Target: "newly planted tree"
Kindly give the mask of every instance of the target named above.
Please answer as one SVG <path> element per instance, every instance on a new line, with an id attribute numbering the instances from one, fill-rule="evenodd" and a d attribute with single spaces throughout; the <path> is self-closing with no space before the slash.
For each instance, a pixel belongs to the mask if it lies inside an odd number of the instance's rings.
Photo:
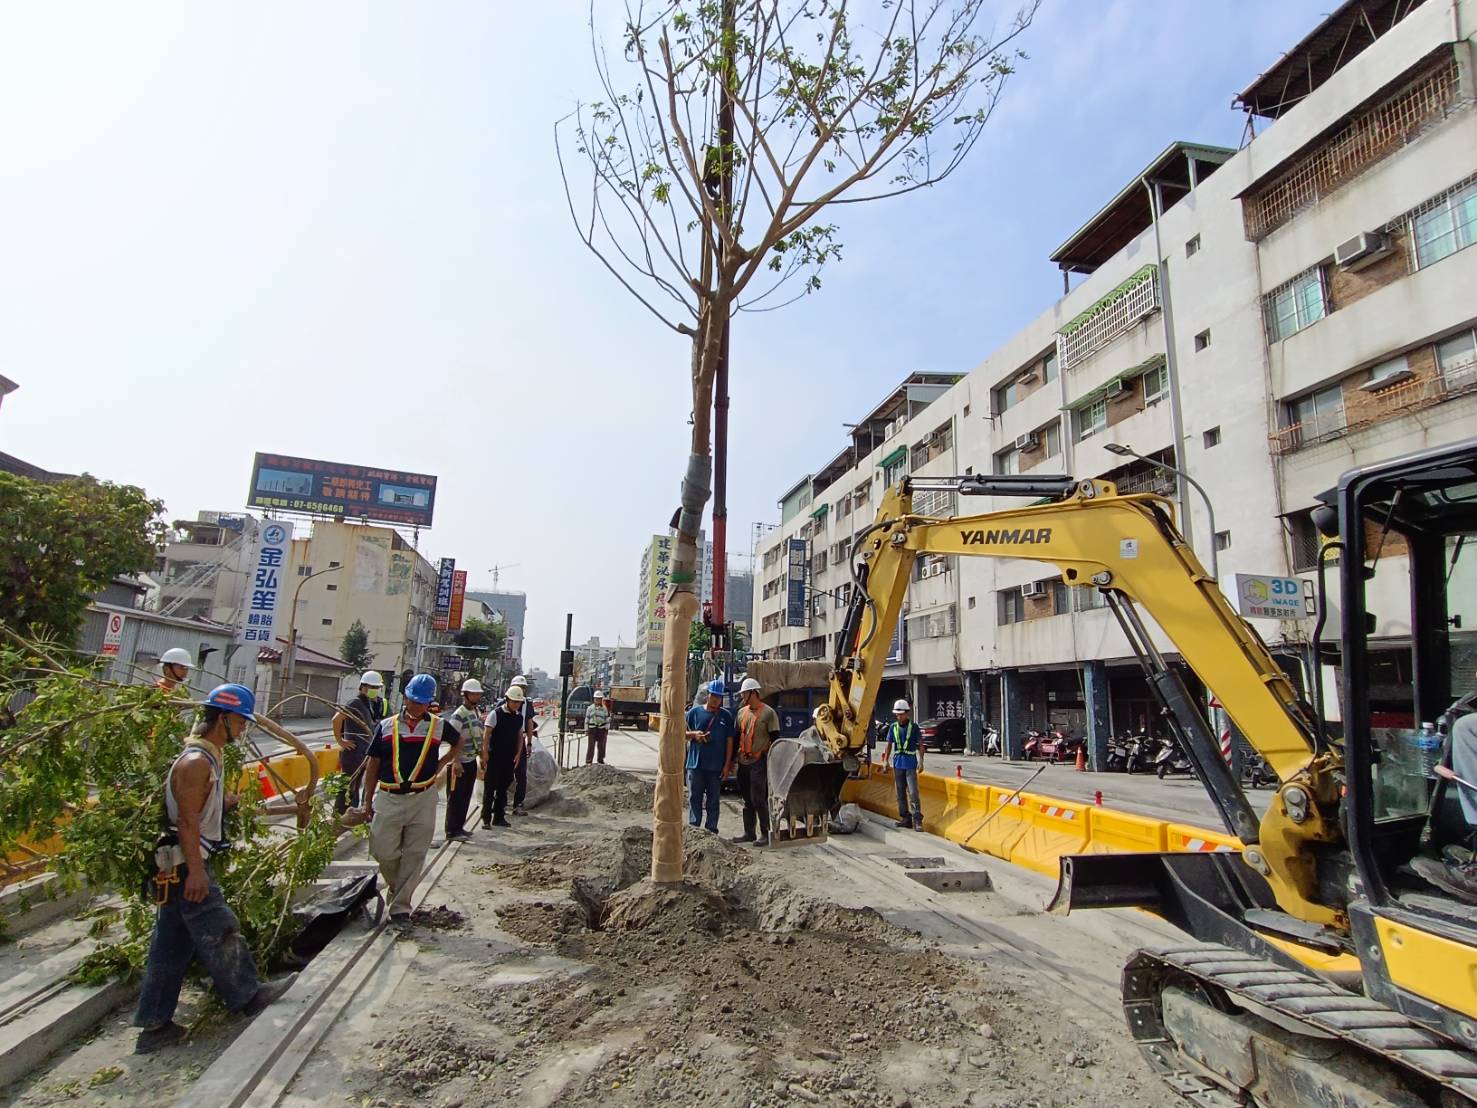
<path id="1" fill-rule="evenodd" d="M 362 671 L 369 667 L 373 659 L 373 653 L 370 648 L 368 632 L 361 620 L 355 618 L 341 642 L 340 657 L 355 669 Z"/>
<path id="2" fill-rule="evenodd" d="M 770 310 L 819 289 L 821 269 L 840 257 L 839 227 L 830 217 L 836 207 L 903 195 L 939 182 L 960 165 L 982 134 L 1019 56 L 1013 45 L 1031 21 L 1040 0 L 1032 0 L 996 24 L 987 0 L 879 0 L 858 8 L 842 0 L 629 0 L 617 59 L 595 37 L 594 60 L 601 94 L 560 124 L 556 137 L 571 215 L 585 244 L 650 314 L 690 343 L 691 442 L 680 493 L 663 646 L 662 720 L 652 863 L 653 881 L 682 880 L 682 777 L 689 629 L 697 610 L 697 539 L 711 488 L 711 438 L 715 375 L 727 356 L 729 318 L 738 312 Z"/>

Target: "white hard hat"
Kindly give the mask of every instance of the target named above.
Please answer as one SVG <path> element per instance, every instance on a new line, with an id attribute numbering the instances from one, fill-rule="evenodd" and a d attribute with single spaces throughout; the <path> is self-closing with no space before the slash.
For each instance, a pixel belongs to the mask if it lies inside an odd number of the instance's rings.
<path id="1" fill-rule="evenodd" d="M 189 669 L 195 668 L 192 659 L 188 651 L 183 648 L 176 647 L 166 650 L 161 656 L 159 660 L 160 665 L 170 664 L 183 666 Z"/>
<path id="2" fill-rule="evenodd" d="M 527 687 L 529 683 L 528 678 L 525 676 L 520 674 L 513 677 L 510 683 L 513 686 Z"/>
<path id="3" fill-rule="evenodd" d="M 517 685 L 511 685 L 506 692 L 506 697 L 509 701 L 516 702 L 523 702 L 526 698 L 523 688 Z"/>
<path id="4" fill-rule="evenodd" d="M 602 690 L 597 689 L 592 696 L 597 699 L 603 699 L 607 694 Z"/>
<path id="5" fill-rule="evenodd" d="M 460 690 L 462 694 L 473 693 L 483 694 L 484 690 L 480 681 L 474 678 L 468 678 L 462 684 Z"/>
<path id="6" fill-rule="evenodd" d="M 383 678 L 379 672 L 375 671 L 365 671 L 361 676 L 359 683 L 361 685 L 377 688 L 382 688 L 384 684 Z"/>
<path id="7" fill-rule="evenodd" d="M 761 688 L 759 681 L 751 677 L 746 677 L 742 682 L 740 688 L 740 693 L 755 692 L 759 692 Z"/>
<path id="8" fill-rule="evenodd" d="M 905 699 L 899 699 L 894 702 L 893 709 L 893 713 L 907 712 L 911 711 L 909 702 Z"/>
<path id="9" fill-rule="evenodd" d="M 819 705 L 812 711 L 812 721 L 818 721 L 822 709 L 826 705 Z"/>

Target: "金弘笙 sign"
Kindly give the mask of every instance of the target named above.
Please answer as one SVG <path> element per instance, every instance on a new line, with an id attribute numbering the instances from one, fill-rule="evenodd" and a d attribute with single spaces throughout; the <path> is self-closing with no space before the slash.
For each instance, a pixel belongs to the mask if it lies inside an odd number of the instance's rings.
<path id="1" fill-rule="evenodd" d="M 237 635 L 237 642 L 271 645 L 274 641 L 275 624 L 291 532 L 288 525 L 267 519 L 260 528 L 255 557 L 251 564 L 243 608 L 242 624 Z"/>

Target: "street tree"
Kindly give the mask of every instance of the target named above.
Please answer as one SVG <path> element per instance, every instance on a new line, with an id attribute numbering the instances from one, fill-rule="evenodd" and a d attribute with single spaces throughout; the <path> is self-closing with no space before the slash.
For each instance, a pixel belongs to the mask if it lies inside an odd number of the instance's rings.
<path id="1" fill-rule="evenodd" d="M 355 619 L 343 638 L 340 649 L 340 657 L 358 671 L 366 671 L 373 659 L 373 653 L 370 648 L 368 632 L 361 620 Z"/>
<path id="2" fill-rule="evenodd" d="M 140 488 L 97 481 L 88 475 L 48 482 L 0 472 L 0 518 L 7 522 L 0 532 L 0 621 L 22 633 L 41 635 L 69 644 L 73 643 L 90 596 L 104 589 L 118 574 L 151 570 L 166 534 L 161 501 L 150 499 Z"/>
<path id="3" fill-rule="evenodd" d="M 859 6 L 834 0 L 627 0 L 619 53 L 613 57 L 591 33 L 599 94 L 556 126 L 556 147 L 571 217 L 585 246 L 652 316 L 690 343 L 691 443 L 681 486 L 663 644 L 662 717 L 651 878 L 664 883 L 682 880 L 682 775 L 689 629 L 697 610 L 697 540 L 712 478 L 711 436 L 715 378 L 727 358 L 729 319 L 738 312 L 771 310 L 819 290 L 824 266 L 841 258 L 842 243 L 832 213 L 844 206 L 900 196 L 943 181 L 965 160 L 983 132 L 1021 53 L 1013 46 L 1033 19 L 1040 0 L 1031 0 L 997 25 L 986 0 L 878 0 Z"/>
<path id="4" fill-rule="evenodd" d="M 507 631 L 506 623 L 491 622 L 476 618 L 466 620 L 461 630 L 454 635 L 453 640 L 459 647 L 484 648 L 480 650 L 469 651 L 468 673 L 480 681 L 488 677 L 503 652 Z"/>

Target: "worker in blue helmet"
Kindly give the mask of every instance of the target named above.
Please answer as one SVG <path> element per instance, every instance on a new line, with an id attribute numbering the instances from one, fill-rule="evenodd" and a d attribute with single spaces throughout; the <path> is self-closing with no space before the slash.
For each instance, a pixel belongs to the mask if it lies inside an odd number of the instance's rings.
<path id="1" fill-rule="evenodd" d="M 462 734 L 429 710 L 438 693 L 435 678 L 424 673 L 413 676 L 404 686 L 402 711 L 379 722 L 364 765 L 365 794 L 364 813 L 371 827 L 370 847 L 390 894 L 389 913 L 392 923 L 409 922 L 412 895 L 418 882 L 435 832 L 437 809 L 437 786 L 443 778 L 443 770 L 458 759 Z M 443 754 L 441 748 L 444 742 L 450 748 Z"/>
<path id="2" fill-rule="evenodd" d="M 192 961 L 198 957 L 230 1011 L 254 1016 L 287 990 L 294 978 L 263 984 L 237 920 L 212 876 L 209 858 L 227 847 L 224 837 L 224 814 L 236 807 L 237 797 L 224 793 L 224 748 L 241 737 L 254 720 L 255 697 L 251 690 L 239 684 L 225 684 L 211 690 L 181 754 L 174 761 L 164 781 L 165 833 L 160 837 L 155 856 L 157 872 L 151 884 L 158 910 L 134 1022 L 142 1029 L 135 1050 L 144 1055 L 183 1039 L 186 1029 L 173 1021 L 180 990 Z"/>
<path id="3" fill-rule="evenodd" d="M 717 834 L 723 771 L 734 759 L 735 722 L 731 712 L 722 704 L 726 686 L 720 678 L 707 684 L 704 704 L 690 708 L 686 716 L 687 753 L 686 766 L 689 795 L 689 826 L 703 826 L 712 833 Z"/>

